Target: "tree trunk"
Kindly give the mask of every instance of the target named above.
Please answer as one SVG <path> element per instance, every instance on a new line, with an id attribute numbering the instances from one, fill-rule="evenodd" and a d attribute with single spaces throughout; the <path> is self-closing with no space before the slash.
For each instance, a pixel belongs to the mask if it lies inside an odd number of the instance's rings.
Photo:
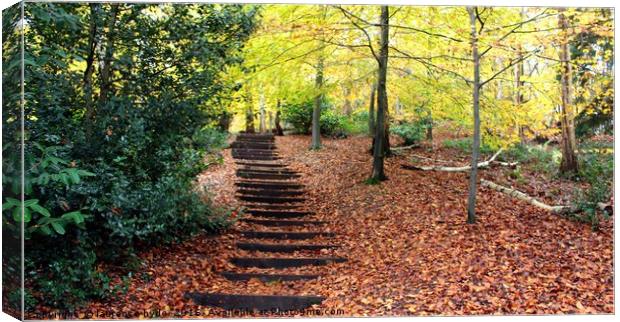
<path id="1" fill-rule="evenodd" d="M 246 104 L 245 119 L 246 127 L 245 132 L 248 133 L 255 133 L 254 120 L 253 101 L 252 96 L 249 90 L 250 89 L 246 87 L 246 91 L 245 96 Z"/>
<path id="2" fill-rule="evenodd" d="M 276 109 L 277 107 L 277 109 L 275 117 L 275 123 L 276 135 L 281 136 L 283 136 L 283 130 L 280 124 L 281 110 L 280 112 L 281 103 L 280 99 L 277 99 Z"/>
<path id="3" fill-rule="evenodd" d="M 385 145 L 386 135 L 386 112 L 388 105 L 388 101 L 386 89 L 388 58 L 389 28 L 389 10 L 388 6 L 381 6 L 381 16 L 380 23 L 381 27 L 380 50 L 378 60 L 378 83 L 377 94 L 378 98 L 377 115 L 377 120 L 374 143 L 373 156 L 373 167 L 370 179 L 374 181 L 381 181 L 387 179 L 384 172 Z"/>
<path id="4" fill-rule="evenodd" d="M 474 131 L 471 168 L 469 183 L 468 208 L 467 222 L 471 224 L 475 223 L 476 219 L 475 214 L 475 210 L 477 187 L 477 178 L 480 143 L 480 127 L 479 104 L 480 76 L 480 64 L 478 52 L 476 20 L 477 20 L 474 7 L 468 7 L 467 9 L 470 19 L 472 56 L 474 66 L 473 100 Z"/>
<path id="5" fill-rule="evenodd" d="M 322 99 L 323 99 L 322 92 L 323 80 L 324 58 L 321 54 L 318 59 L 317 70 L 315 81 L 315 89 L 319 92 L 315 97 L 313 109 L 312 120 L 312 140 L 310 150 L 317 150 L 321 148 L 320 127 L 320 118 Z"/>
<path id="6" fill-rule="evenodd" d="M 560 9 L 559 22 L 559 26 L 561 30 L 560 50 L 559 54 L 561 63 L 561 101 L 560 114 L 562 141 L 561 144 L 562 157 L 560 167 L 561 173 L 576 173 L 578 170 L 578 165 L 576 152 L 577 148 L 576 143 L 574 123 L 574 114 L 572 100 L 572 70 L 570 60 L 568 28 L 568 22 L 564 13 L 564 9 Z"/>
<path id="7" fill-rule="evenodd" d="M 375 99 L 377 88 L 377 83 L 373 82 L 371 89 L 369 107 L 369 112 L 368 131 L 370 136 L 372 137 L 374 136 L 375 128 Z"/>
<path id="8" fill-rule="evenodd" d="M 524 65 L 523 60 L 519 63 L 514 65 L 514 85 L 513 102 L 516 109 L 520 111 L 523 101 L 523 96 L 521 91 L 523 83 L 521 79 L 524 73 Z M 519 118 L 517 118 L 518 135 L 522 144 L 526 143 L 525 133 L 524 130 L 524 126 Z M 521 60 L 523 59 L 523 54 L 521 51 L 521 46 L 517 44 L 517 48 L 518 52 L 517 55 L 517 59 Z"/>
<path id="9" fill-rule="evenodd" d="M 263 134 L 266 130 L 266 122 L 265 117 L 266 119 L 265 106 L 265 100 L 264 95 L 262 92 L 259 98 L 259 132 Z"/>
<path id="10" fill-rule="evenodd" d="M 426 139 L 431 143 L 431 147 L 432 147 L 433 139 L 433 124 L 432 109 L 433 108 L 429 107 L 428 116 L 428 121 L 426 135 Z"/>
<path id="11" fill-rule="evenodd" d="M 92 81 L 95 65 L 95 57 L 97 46 L 97 17 L 99 4 L 91 3 L 90 6 L 90 20 L 88 46 L 88 55 L 86 59 L 86 67 L 83 80 L 84 84 L 85 106 L 85 116 L 84 121 L 90 123 L 95 113 L 93 105 L 93 98 Z M 92 127 L 87 124 L 86 129 L 88 132 Z"/>
<path id="12" fill-rule="evenodd" d="M 343 111 L 345 115 L 350 116 L 352 113 L 352 105 L 350 100 L 350 96 L 351 92 L 350 84 L 346 84 L 344 87 L 343 91 L 344 97 Z"/>
<path id="13" fill-rule="evenodd" d="M 111 78 L 111 69 L 114 51 L 114 39 L 116 31 L 115 26 L 117 18 L 119 5 L 117 4 L 111 4 L 111 14 L 108 23 L 108 31 L 106 35 L 107 40 L 103 62 L 100 74 L 100 91 L 99 100 L 100 104 L 104 104 L 107 100 L 111 87 L 110 76 Z"/>

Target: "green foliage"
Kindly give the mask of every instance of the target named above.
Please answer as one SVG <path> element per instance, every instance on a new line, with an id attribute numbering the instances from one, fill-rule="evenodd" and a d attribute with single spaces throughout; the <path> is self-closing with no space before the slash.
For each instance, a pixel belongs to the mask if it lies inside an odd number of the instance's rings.
<path id="1" fill-rule="evenodd" d="M 282 120 L 291 125 L 296 132 L 302 134 L 310 134 L 311 132 L 313 108 L 314 106 L 314 99 L 313 99 L 302 102 L 297 102 L 285 103 L 281 106 Z M 330 112 L 331 106 L 327 100 L 323 100 L 321 107 L 321 120 L 325 114 Z M 338 124 L 338 120 L 335 120 L 336 116 L 332 113 L 335 116 L 328 116 L 329 120 L 326 121 L 334 121 Z M 323 129 L 321 129 L 322 133 Z"/>
<path id="2" fill-rule="evenodd" d="M 59 308 L 72 308 L 88 300 L 110 295 L 109 278 L 99 267 L 109 262 L 129 270 L 137 269 L 135 255 L 139 248 L 180 240 L 203 231 L 214 231 L 227 223 L 204 200 L 204 194 L 195 183 L 195 177 L 206 168 L 205 155 L 225 145 L 226 134 L 217 130 L 226 114 L 222 103 L 233 89 L 230 83 L 219 76 L 226 67 L 240 63 L 240 49 L 253 29 L 256 7 L 233 5 L 185 5 L 45 3 L 26 3 L 25 13 L 28 24 L 25 34 L 25 128 L 24 137 L 25 199 L 21 202 L 20 121 L 19 87 L 11 88 L 3 96 L 3 179 L 3 229 L 8 236 L 19 236 L 22 208 L 26 227 L 26 285 L 39 303 Z M 18 74 L 19 64 L 14 68 L 13 60 L 3 59 L 3 81 Z M 87 86 L 85 71 L 90 54 L 92 58 L 91 92 Z M 109 53 L 113 78 L 106 78 L 104 66 Z M 97 46 L 89 44 L 89 30 L 95 25 Z M 18 44 L 19 37 L 11 37 L 2 49 Z M 109 37 L 113 37 L 113 47 L 109 47 Z"/>
<path id="3" fill-rule="evenodd" d="M 296 132 L 303 134 L 309 134 L 311 131 L 312 119 L 313 105 L 313 101 L 307 101 L 300 103 L 287 103 L 283 104 L 281 108 L 282 116 L 282 120 L 287 123 L 291 125 Z"/>
<path id="4" fill-rule="evenodd" d="M 335 112 L 331 109 L 329 109 L 322 112 L 320 119 L 320 130 L 321 134 L 335 138 L 344 138 L 348 136 L 348 133 L 346 127 L 346 116 L 340 115 Z"/>
<path id="5" fill-rule="evenodd" d="M 369 128 L 368 130 L 369 114 L 367 110 L 359 110 L 356 112 L 354 112 L 350 118 L 345 118 L 343 126 L 346 132 L 352 135 L 364 134 L 368 134 Z"/>
<path id="6" fill-rule="evenodd" d="M 501 159 L 510 160 L 511 162 L 515 161 L 521 164 L 530 164 L 534 170 L 542 172 L 551 175 L 555 175 L 558 169 L 561 155 L 557 148 L 551 147 L 544 145 L 532 145 L 516 144 L 512 146 L 500 156 Z"/>
<path id="7" fill-rule="evenodd" d="M 390 131 L 403 139 L 405 145 L 410 145 L 418 143 L 423 140 L 427 126 L 422 122 L 412 122 L 410 123 L 404 123 L 400 124 L 390 127 Z"/>
<path id="8" fill-rule="evenodd" d="M 614 165 L 613 158 L 613 154 L 586 153 L 579 156 L 580 160 L 579 179 L 583 180 L 589 184 L 589 188 L 583 190 L 579 190 L 574 201 L 575 204 L 582 213 L 574 215 L 580 220 L 590 223 L 595 229 L 598 227 L 599 221 L 597 214 L 598 203 L 605 203 L 609 202 L 612 190 Z"/>
<path id="9" fill-rule="evenodd" d="M 469 153 L 472 151 L 473 139 L 471 138 L 461 138 L 459 139 L 448 139 L 443 141 L 444 147 L 449 148 L 461 150 L 463 152 Z M 485 144 L 485 142 L 482 142 L 480 148 L 480 152 L 484 154 L 488 154 L 496 152 L 496 149 L 495 149 L 489 145 Z"/>

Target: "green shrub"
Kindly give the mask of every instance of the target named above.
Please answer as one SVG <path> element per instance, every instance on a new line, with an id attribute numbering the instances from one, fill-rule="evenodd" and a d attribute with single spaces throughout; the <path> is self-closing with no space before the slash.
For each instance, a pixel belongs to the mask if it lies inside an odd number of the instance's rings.
<path id="1" fill-rule="evenodd" d="M 403 139 L 405 145 L 410 145 L 415 144 L 423 140 L 426 129 L 425 125 L 420 122 L 414 122 L 410 123 L 405 123 L 390 127 L 390 131 Z"/>
<path id="2" fill-rule="evenodd" d="M 610 198 L 612 190 L 614 165 L 613 160 L 613 154 L 588 153 L 580 155 L 580 159 L 579 179 L 583 180 L 589 184 L 587 189 L 577 191 L 574 203 L 582 213 L 577 215 L 577 219 L 590 223 L 596 229 L 599 223 L 597 213 L 598 203 L 607 203 Z"/>
<path id="3" fill-rule="evenodd" d="M 291 125 L 295 131 L 301 134 L 309 134 L 311 131 L 312 120 L 313 106 L 313 101 L 308 101 L 301 103 L 286 103 L 281 106 L 281 110 L 282 116 L 283 121 Z"/>
<path id="4" fill-rule="evenodd" d="M 144 248 L 187 238 L 199 232 L 216 230 L 226 223 L 215 210 L 203 202 L 203 195 L 196 189 L 195 178 L 205 167 L 205 156 L 225 144 L 226 135 L 212 128 L 225 128 L 225 107 L 234 89 L 230 81 L 219 77 L 221 70 L 240 62 L 240 50 L 253 30 L 255 9 L 233 5 L 213 6 L 170 6 L 160 19 L 148 19 L 148 5 L 120 4 L 117 25 L 124 26 L 114 33 L 113 75 L 107 94 L 103 95 L 100 66 L 95 63 L 91 94 L 84 89 L 84 70 L 70 68 L 77 57 L 85 57 L 91 49 L 83 37 L 93 20 L 101 31 L 113 14 L 114 6 L 103 3 L 97 6 L 98 20 L 91 16 L 88 4 L 68 3 L 28 3 L 23 10 L 30 27 L 24 31 L 25 80 L 24 133 L 21 129 L 20 87 L 15 85 L 20 74 L 19 51 L 6 51 L 13 59 L 3 59 L 3 129 L 2 133 L 3 157 L 3 233 L 13 242 L 18 241 L 21 209 L 25 209 L 26 241 L 24 256 L 26 292 L 34 297 L 29 306 L 46 305 L 61 309 L 72 308 L 89 300 L 110 295 L 109 278 L 101 268 L 110 263 L 129 272 L 139 268 L 136 253 Z M 3 12 L 3 37 L 3 48 L 19 48 L 20 40 L 13 17 Z M 24 154 L 25 202 L 21 202 L 20 140 L 25 139 Z M 221 37 L 231 41 L 206 43 L 207 39 Z M 93 52 L 95 62 L 104 59 L 102 51 Z M 178 62 L 174 68 L 165 68 L 168 61 Z M 158 37 L 175 32 L 176 39 Z M 139 48 L 132 46 L 137 42 L 145 44 Z M 110 34 L 101 33 L 101 42 Z M 186 42 L 187 37 L 195 37 L 196 41 Z"/>
<path id="5" fill-rule="evenodd" d="M 555 175 L 559 166 L 560 156 L 561 158 L 560 152 L 556 149 L 551 147 L 540 145 L 536 145 L 516 144 L 505 151 L 499 158 L 512 162 L 518 162 L 521 164 L 531 164 L 534 170 L 542 172 L 551 175 Z"/>
<path id="6" fill-rule="evenodd" d="M 320 120 L 320 128 L 321 134 L 335 138 L 344 138 L 348 136 L 348 133 L 346 127 L 346 117 L 337 113 L 330 109 L 323 111 Z"/>

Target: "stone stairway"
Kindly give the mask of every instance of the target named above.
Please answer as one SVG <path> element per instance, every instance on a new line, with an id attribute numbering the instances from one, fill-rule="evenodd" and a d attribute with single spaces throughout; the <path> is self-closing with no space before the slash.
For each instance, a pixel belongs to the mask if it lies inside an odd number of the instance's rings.
<path id="1" fill-rule="evenodd" d="M 236 245 L 238 250 L 257 255 L 250 257 L 231 257 L 230 262 L 240 271 L 228 271 L 220 272 L 223 277 L 232 281 L 247 281 L 255 279 L 265 282 L 307 281 L 319 278 L 321 274 L 314 273 L 310 274 L 286 273 L 286 269 L 302 267 L 318 267 L 346 261 L 345 258 L 333 256 L 315 256 L 340 247 L 329 241 L 335 237 L 335 233 L 320 231 L 329 222 L 305 218 L 314 216 L 313 212 L 304 210 L 305 194 L 305 186 L 297 181 L 301 176 L 297 171 L 290 170 L 282 158 L 278 155 L 274 136 L 270 134 L 239 134 L 232 146 L 232 155 L 237 165 L 237 198 L 244 202 L 249 217 L 241 220 L 244 225 L 249 228 L 239 231 L 240 238 Z M 278 311 L 299 310 L 322 302 L 325 298 L 320 296 L 308 295 L 226 294 L 193 292 L 186 295 L 199 305 L 212 306 L 233 310 L 261 310 Z M 245 272 L 249 269 L 265 269 L 269 272 Z M 323 242 L 307 242 L 318 239 Z"/>

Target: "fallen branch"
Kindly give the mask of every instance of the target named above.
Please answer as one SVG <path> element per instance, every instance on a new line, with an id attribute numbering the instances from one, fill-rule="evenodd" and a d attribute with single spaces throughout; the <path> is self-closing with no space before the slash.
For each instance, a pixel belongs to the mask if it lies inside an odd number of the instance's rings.
<path id="1" fill-rule="evenodd" d="M 579 211 L 580 209 L 574 206 L 551 206 L 544 203 L 518 190 L 506 187 L 484 179 L 481 179 L 481 186 L 490 188 L 497 191 L 501 192 L 510 196 L 527 202 L 533 205 L 551 212 L 555 214 L 561 214 L 574 213 Z M 597 202 L 597 208 L 601 210 L 606 212 L 611 213 L 611 205 L 607 203 Z"/>
<path id="2" fill-rule="evenodd" d="M 481 178 L 481 186 L 490 188 L 497 191 L 501 192 L 510 196 L 527 202 L 533 205 L 538 207 L 549 211 L 553 213 L 560 214 L 570 212 L 574 212 L 576 209 L 570 206 L 551 206 L 539 201 L 532 197 L 520 191 L 503 186 Z"/>
<path id="3" fill-rule="evenodd" d="M 503 166 L 511 168 L 516 168 L 516 167 L 518 164 L 518 162 L 507 162 L 497 161 L 493 161 L 493 163 Z"/>
<path id="4" fill-rule="evenodd" d="M 456 172 L 467 171 L 471 170 L 471 166 L 452 167 L 440 166 L 421 166 L 405 165 L 401 165 L 402 168 L 410 170 L 434 171 Z M 485 168 L 489 166 L 493 161 L 494 163 L 497 156 L 504 150 L 500 148 L 491 158 L 486 161 L 478 163 L 477 168 Z"/>
<path id="5" fill-rule="evenodd" d="M 417 144 L 414 144 L 406 146 L 392 147 L 389 149 L 394 150 L 400 151 L 398 150 L 403 150 L 407 149 L 420 147 L 420 145 L 416 143 Z"/>
<path id="6" fill-rule="evenodd" d="M 438 159 L 429 158 L 424 156 L 415 154 L 412 154 L 410 155 L 416 158 L 429 160 L 441 163 L 452 163 L 453 161 L 444 160 Z"/>

